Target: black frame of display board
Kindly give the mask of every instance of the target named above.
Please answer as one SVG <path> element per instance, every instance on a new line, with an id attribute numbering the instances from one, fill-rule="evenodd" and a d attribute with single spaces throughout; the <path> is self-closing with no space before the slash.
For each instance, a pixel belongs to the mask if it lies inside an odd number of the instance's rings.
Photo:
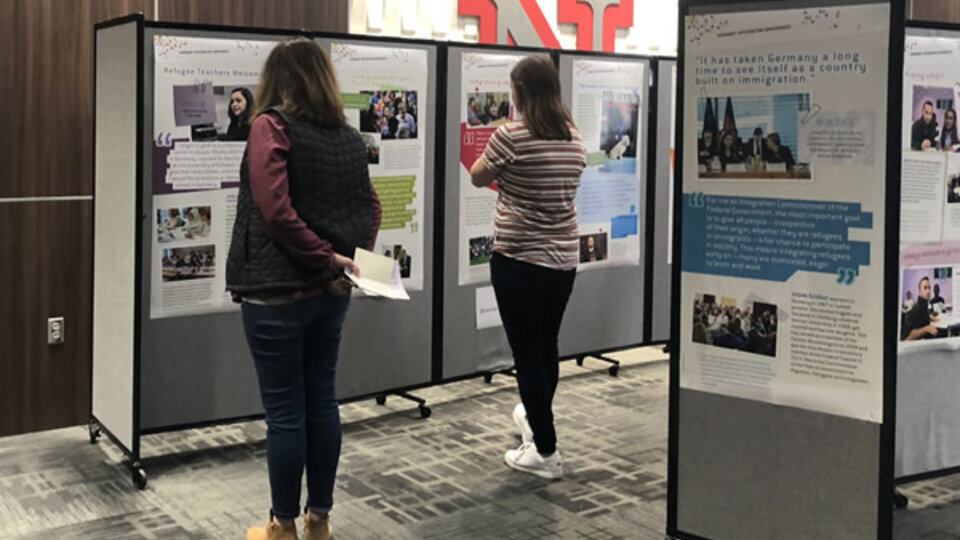
<path id="1" fill-rule="evenodd" d="M 692 7 L 735 6 L 747 12 L 751 5 L 787 4 L 787 0 L 679 0 L 677 78 L 676 96 L 677 110 L 675 176 L 673 199 L 674 216 L 673 231 L 673 276 L 670 349 L 668 451 L 667 535 L 678 540 L 713 540 L 678 529 L 678 471 L 680 419 L 680 338 L 682 255 L 681 243 L 683 219 L 683 167 L 684 107 L 686 30 L 684 22 Z M 886 178 L 884 238 L 885 247 L 883 296 L 894 299 L 898 297 L 900 179 L 901 163 L 900 133 L 902 98 L 903 50 L 905 35 L 905 0 L 849 0 L 840 5 L 871 4 L 890 4 L 889 44 L 888 49 L 887 132 L 897 134 L 886 138 Z M 899 316 L 896 309 L 885 309 L 883 319 L 883 421 L 880 425 L 878 487 L 878 540 L 891 540 L 893 535 L 895 423 L 896 417 L 897 353 Z M 819 0 L 809 8 L 827 7 L 830 2 Z M 800 10 L 808 5 L 796 5 Z"/>
<path id="2" fill-rule="evenodd" d="M 143 190 L 145 149 L 142 143 L 144 136 L 144 74 L 145 35 L 146 30 L 203 31 L 267 36 L 278 39 L 301 36 L 311 39 L 339 39 L 357 42 L 384 43 L 407 43 L 436 47 L 438 67 L 446 66 L 448 47 L 537 53 L 549 55 L 556 66 L 562 53 L 610 58 L 645 59 L 651 67 L 651 80 L 655 80 L 655 57 L 636 55 L 619 55 L 590 51 L 564 51 L 552 49 L 449 42 L 386 36 L 357 35 L 316 31 L 148 21 L 140 13 L 97 23 L 94 27 L 94 73 L 96 73 L 96 49 L 97 31 L 115 26 L 132 23 L 137 23 L 137 80 L 136 217 L 144 216 Z M 443 352 L 444 253 L 443 236 L 445 213 L 444 196 L 446 129 L 437 114 L 434 165 L 433 184 L 433 245 L 425 245 L 425 252 L 434 257 L 432 287 L 423 289 L 425 294 L 432 294 L 432 336 L 430 340 L 430 381 L 358 395 L 340 401 L 345 403 L 373 398 L 381 399 L 388 394 L 403 395 L 411 391 L 482 376 L 490 380 L 491 372 L 480 372 L 454 377 L 443 377 Z M 146 475 L 141 463 L 140 436 L 261 419 L 264 414 L 244 415 L 148 428 L 141 428 L 141 310 L 143 303 L 141 284 L 143 277 L 143 219 L 137 219 L 134 307 L 133 368 L 132 443 L 129 447 L 93 414 L 93 392 L 90 401 L 90 438 L 92 443 L 103 433 L 123 451 L 137 487 L 145 487 Z M 578 360 L 647 344 L 649 334 L 646 322 L 640 343 L 589 351 L 564 357 Z M 435 111 L 444 112 L 448 103 L 446 77 L 436 77 Z M 642 264 L 649 268 L 649 247 L 641 250 Z M 646 204 L 649 224 L 653 199 L 649 196 Z M 648 164 L 647 177 L 651 178 L 656 166 Z M 653 144 L 656 137 L 648 130 L 648 144 Z M 648 125 L 655 117 L 655 111 L 649 111 Z M 653 152 L 648 152 L 648 162 L 653 163 Z M 94 156 L 94 178 L 96 178 L 96 156 Z M 650 182 L 647 192 L 653 189 L 654 182 Z M 648 226 L 647 235 L 652 235 L 652 228 Z M 98 196 L 94 181 L 94 197 Z M 96 76 L 93 90 L 96 97 Z M 96 142 L 96 121 L 93 135 Z"/>

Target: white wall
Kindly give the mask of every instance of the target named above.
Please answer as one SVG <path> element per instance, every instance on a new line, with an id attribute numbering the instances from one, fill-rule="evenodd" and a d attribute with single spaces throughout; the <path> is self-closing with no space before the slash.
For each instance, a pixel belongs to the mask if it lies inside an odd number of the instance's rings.
<path id="1" fill-rule="evenodd" d="M 458 17 L 457 12 L 457 0 L 350 0 L 349 29 L 351 33 L 474 42 L 478 39 L 478 17 Z M 642 54 L 674 56 L 677 50 L 678 5 L 677 0 L 634 0 L 634 28 L 617 30 L 616 52 Z M 557 25 L 557 0 L 536 0 L 547 20 L 551 25 L 563 48 L 576 49 L 576 26 L 567 24 Z"/>

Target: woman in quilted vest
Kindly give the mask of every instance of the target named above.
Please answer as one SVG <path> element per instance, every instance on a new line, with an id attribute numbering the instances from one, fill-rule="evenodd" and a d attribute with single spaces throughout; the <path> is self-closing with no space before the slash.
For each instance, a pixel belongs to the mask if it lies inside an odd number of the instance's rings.
<path id="1" fill-rule="evenodd" d="M 351 298 L 342 271 L 360 272 L 351 259 L 356 247 L 374 248 L 382 208 L 369 178 L 365 144 L 357 131 L 347 126 L 341 96 L 328 54 L 312 40 L 299 38 L 278 43 L 263 66 L 246 152 L 243 160 L 237 212 L 227 264 L 227 288 L 241 301 L 244 330 L 254 360 L 267 426 L 267 456 L 272 507 L 266 526 L 249 529 L 247 540 L 296 540 L 295 520 L 300 514 L 302 477 L 306 473 L 307 495 L 303 528 L 307 540 L 328 540 L 332 534 L 329 518 L 342 438 L 335 379 L 341 330 Z"/>

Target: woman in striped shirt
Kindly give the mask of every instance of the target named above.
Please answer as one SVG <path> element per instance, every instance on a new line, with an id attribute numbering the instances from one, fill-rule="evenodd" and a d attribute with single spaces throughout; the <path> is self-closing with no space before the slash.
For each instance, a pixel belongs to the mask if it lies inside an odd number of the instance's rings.
<path id="1" fill-rule="evenodd" d="M 581 174 L 586 164 L 581 136 L 562 101 L 557 70 L 549 59 L 541 56 L 523 58 L 510 72 L 514 105 L 523 118 L 500 127 L 492 136 L 483 154 L 471 167 L 472 184 L 483 189 L 497 181 L 499 193 L 494 228 L 494 253 L 490 263 L 491 277 L 503 323 L 514 357 L 521 402 L 514 410 L 513 419 L 522 433 L 523 443 L 518 449 L 505 452 L 505 463 L 512 468 L 550 479 L 559 478 L 563 473 L 553 420 L 552 405 L 559 375 L 558 336 L 563 314 L 573 287 L 579 253 L 577 213 L 574 201 Z"/>

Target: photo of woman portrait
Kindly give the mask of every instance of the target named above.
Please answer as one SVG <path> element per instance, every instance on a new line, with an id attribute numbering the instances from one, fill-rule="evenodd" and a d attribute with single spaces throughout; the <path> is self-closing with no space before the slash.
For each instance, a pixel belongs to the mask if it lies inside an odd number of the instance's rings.
<path id="1" fill-rule="evenodd" d="M 254 107 L 254 100 L 252 92 L 247 87 L 238 87 L 231 91 L 228 109 L 228 115 L 230 122 L 226 132 L 219 136 L 219 140 L 226 141 L 247 141 L 250 130 L 250 114 Z"/>

